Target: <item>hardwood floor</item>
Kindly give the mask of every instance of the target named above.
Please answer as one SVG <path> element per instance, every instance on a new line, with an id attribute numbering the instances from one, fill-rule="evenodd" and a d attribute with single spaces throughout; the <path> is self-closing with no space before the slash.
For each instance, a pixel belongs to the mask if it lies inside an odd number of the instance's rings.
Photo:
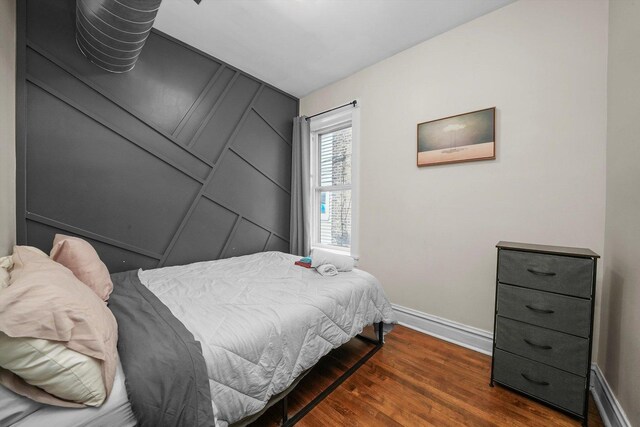
<path id="1" fill-rule="evenodd" d="M 500 386 L 489 387 L 490 357 L 397 325 L 386 337 L 385 345 L 361 368 L 299 422 L 297 426 L 509 426 L 543 427 L 552 426 L 580 426 L 579 421 Z M 289 413 L 293 414 L 308 402 L 371 347 L 358 340 L 353 340 L 322 359 L 289 396 Z M 252 426 L 276 426 L 280 424 L 282 405 L 276 404 Z M 589 426 L 604 426 L 591 398 Z"/>

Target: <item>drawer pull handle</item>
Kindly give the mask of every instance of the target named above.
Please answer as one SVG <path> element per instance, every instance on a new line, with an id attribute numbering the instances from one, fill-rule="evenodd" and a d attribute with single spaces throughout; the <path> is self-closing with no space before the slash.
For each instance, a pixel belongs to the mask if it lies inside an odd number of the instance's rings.
<path id="1" fill-rule="evenodd" d="M 546 314 L 550 314 L 554 313 L 554 310 L 542 309 L 537 308 L 533 307 L 530 305 L 526 305 L 526 308 L 535 312 Z"/>
<path id="2" fill-rule="evenodd" d="M 521 376 L 526 380 L 532 383 L 543 386 L 547 386 L 551 384 L 545 381 L 540 381 L 534 380 L 528 377 L 526 374 L 522 373 L 521 372 Z"/>
<path id="3" fill-rule="evenodd" d="M 551 350 L 553 346 L 536 344 L 532 342 L 525 338 L 524 337 L 524 342 L 533 347 L 538 348 L 544 350 Z"/>
<path id="4" fill-rule="evenodd" d="M 538 271 L 531 268 L 529 268 L 526 270 L 535 275 L 542 276 L 554 276 L 557 274 L 554 272 L 548 272 Z"/>

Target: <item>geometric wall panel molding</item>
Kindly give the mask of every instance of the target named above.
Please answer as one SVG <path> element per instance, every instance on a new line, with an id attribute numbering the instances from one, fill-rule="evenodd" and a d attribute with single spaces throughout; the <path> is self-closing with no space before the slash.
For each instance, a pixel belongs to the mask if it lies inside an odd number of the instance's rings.
<path id="1" fill-rule="evenodd" d="M 173 132 L 182 145 L 188 145 L 194 137 L 200 127 L 205 121 L 208 115 L 214 113 L 217 108 L 217 103 L 221 101 L 226 93 L 231 88 L 230 84 L 236 75 L 235 71 L 226 66 L 214 75 L 206 90 L 202 95 L 202 99 L 198 100 L 187 114 L 179 125 Z"/>
<path id="2" fill-rule="evenodd" d="M 63 94 L 68 100 L 81 107 L 84 112 L 100 118 L 113 127 L 124 133 L 132 140 L 150 150 L 163 156 L 179 167 L 201 180 L 205 178 L 211 170 L 211 166 L 187 150 L 182 145 L 174 143 L 164 134 L 158 131 L 99 93 L 78 79 L 70 78 L 69 74 L 39 53 L 31 49 L 27 49 L 28 78 L 36 80 L 58 94 Z"/>
<path id="3" fill-rule="evenodd" d="M 270 235 L 268 231 L 244 219 L 242 219 L 239 224 L 225 251 L 225 257 L 238 256 L 259 252 L 264 250 Z"/>
<path id="4" fill-rule="evenodd" d="M 57 233 L 83 238 L 93 245 L 103 261 L 108 265 L 111 273 L 126 271 L 138 268 L 148 269 L 155 268 L 158 264 L 158 260 L 148 256 L 142 255 L 134 251 L 125 249 L 90 238 L 83 234 L 76 233 L 60 229 L 39 223 L 35 221 L 28 220 L 28 244 L 42 249 L 46 248 L 50 249 L 55 235 Z"/>
<path id="5" fill-rule="evenodd" d="M 232 148 L 236 153 L 261 172 L 286 189 L 290 191 L 291 175 L 291 169 L 288 167 L 291 163 L 291 146 L 263 120 L 253 109 L 249 114 L 246 120 L 234 141 Z"/>
<path id="6" fill-rule="evenodd" d="M 289 211 L 284 211 L 281 206 L 290 204 L 290 194 L 267 178 L 256 169 L 234 152 L 229 152 L 217 169 L 212 181 L 205 189 L 206 194 L 216 201 L 220 201 L 223 205 L 227 206 L 235 212 L 241 212 L 245 216 L 251 219 L 282 236 L 289 236 Z"/>
<path id="7" fill-rule="evenodd" d="M 289 252 L 289 242 L 277 236 L 272 234 L 271 238 L 270 238 L 266 248 L 267 251 L 272 251 Z"/>
<path id="8" fill-rule="evenodd" d="M 168 232 L 158 233 L 159 230 L 174 230 L 178 226 L 199 188 L 200 184 L 164 162 L 146 152 L 114 132 L 35 86 L 28 84 L 28 100 L 27 191 L 27 211 L 161 254 L 169 242 Z"/>
<path id="9" fill-rule="evenodd" d="M 292 120 L 299 108 L 297 99 L 156 30 L 151 31 L 135 68 L 127 74 L 112 74 L 95 67 L 79 52 L 75 43 L 75 0 L 18 2 L 18 71 L 17 128 L 18 244 L 30 244 L 49 252 L 55 232 L 84 237 L 94 246 L 112 272 L 215 259 L 266 250 L 288 251 Z"/>
<path id="10" fill-rule="evenodd" d="M 190 145 L 196 151 L 212 162 L 216 163 L 225 146 L 244 114 L 252 99 L 260 87 L 260 83 L 246 76 L 240 76 L 232 82 L 230 88 L 223 98 L 220 103 L 210 116 L 206 117 L 201 127 L 194 137 Z"/>
<path id="11" fill-rule="evenodd" d="M 285 94 L 267 87 L 261 94 L 255 105 L 256 110 L 287 142 L 291 143 L 291 121 L 286 119 L 289 116 L 293 117 L 297 116 L 297 105 L 292 105 L 289 99 Z"/>
<path id="12" fill-rule="evenodd" d="M 167 258 L 165 265 L 177 265 L 192 262 L 216 259 L 221 256 L 225 243 L 229 238 L 237 219 L 238 215 L 204 198 L 200 199 L 190 219 L 176 241 Z"/>

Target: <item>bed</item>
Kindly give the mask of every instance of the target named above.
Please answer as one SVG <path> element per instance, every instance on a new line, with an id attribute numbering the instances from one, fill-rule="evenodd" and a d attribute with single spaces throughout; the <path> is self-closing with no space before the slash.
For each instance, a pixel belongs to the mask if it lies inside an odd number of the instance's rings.
<path id="1" fill-rule="evenodd" d="M 221 260 L 148 270 L 133 271 L 111 275 L 115 287 L 108 304 L 118 321 L 118 350 L 124 373 L 129 403 L 139 425 L 240 426 L 252 420 L 274 402 L 284 398 L 297 382 L 324 355 L 360 334 L 366 325 L 376 324 L 379 340 L 395 321 L 393 311 L 378 281 L 368 273 L 356 269 L 325 278 L 313 270 L 294 265 L 295 256 L 278 252 L 266 252 Z M 123 404 L 121 395 L 116 395 L 115 390 L 109 399 Z M 358 367 L 380 347 L 380 343 L 351 371 Z M 91 409 L 60 410 L 80 413 Z M 304 414 L 285 423 L 291 425 Z M 29 425 L 32 414 L 23 419 Z"/>

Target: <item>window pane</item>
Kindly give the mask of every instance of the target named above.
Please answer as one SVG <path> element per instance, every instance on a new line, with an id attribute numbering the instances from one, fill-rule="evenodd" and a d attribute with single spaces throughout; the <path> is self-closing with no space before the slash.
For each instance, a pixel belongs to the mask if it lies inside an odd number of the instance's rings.
<path id="1" fill-rule="evenodd" d="M 347 128 L 319 135 L 319 152 L 320 186 L 327 186 L 347 184 L 351 184 L 351 156 L 352 152 L 351 145 L 352 128 Z"/>
<path id="2" fill-rule="evenodd" d="M 320 192 L 320 218 L 319 243 L 325 245 L 339 246 L 349 248 L 351 241 L 351 190 L 346 190 L 342 191 Z"/>

